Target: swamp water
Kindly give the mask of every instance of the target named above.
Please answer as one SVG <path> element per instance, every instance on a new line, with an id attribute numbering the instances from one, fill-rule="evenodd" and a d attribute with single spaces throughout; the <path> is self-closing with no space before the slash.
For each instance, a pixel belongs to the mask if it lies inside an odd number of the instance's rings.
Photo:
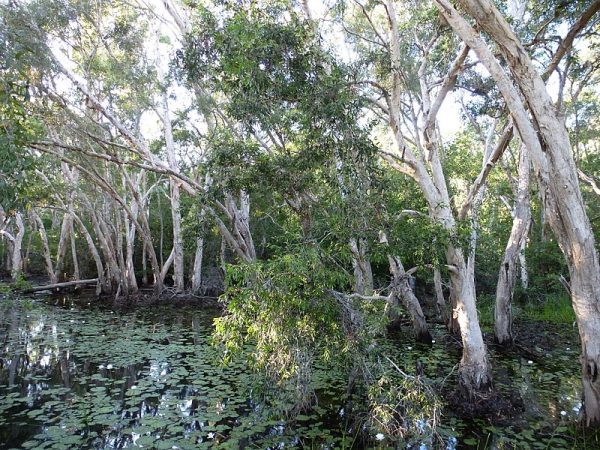
<path id="1" fill-rule="evenodd" d="M 283 398 L 254 391 L 253 377 L 242 357 L 225 367 L 221 365 L 218 350 L 210 344 L 212 320 L 220 311 L 202 306 L 171 305 L 142 307 L 132 310 L 117 310 L 96 301 L 67 298 L 0 300 L 0 448 L 116 448 L 137 447 L 166 449 L 177 448 L 313 448 L 388 447 L 387 439 L 364 442 L 360 414 L 352 414 L 352 399 L 346 395 L 345 380 L 324 368 L 317 369 L 315 379 L 318 406 L 292 420 L 273 412 Z M 578 417 L 580 406 L 579 350 L 572 331 L 566 341 L 572 345 L 549 349 L 538 348 L 532 360 L 513 354 L 499 355 L 492 350 L 496 386 L 501 391 L 519 391 L 525 411 L 515 416 L 497 421 L 495 426 L 485 419 L 466 421 L 456 418 L 448 407 L 444 412 L 440 433 L 445 441 L 444 448 L 573 448 L 576 443 L 568 424 Z M 409 336 L 383 341 L 387 354 L 412 373 L 418 359 L 424 366 L 426 376 L 437 386 L 453 386 L 456 381 L 455 365 L 459 358 L 456 348 L 447 345 L 448 336 L 440 327 L 433 332 L 437 342 L 430 347 L 412 344 Z M 432 448 L 423 442 L 421 449 Z"/>

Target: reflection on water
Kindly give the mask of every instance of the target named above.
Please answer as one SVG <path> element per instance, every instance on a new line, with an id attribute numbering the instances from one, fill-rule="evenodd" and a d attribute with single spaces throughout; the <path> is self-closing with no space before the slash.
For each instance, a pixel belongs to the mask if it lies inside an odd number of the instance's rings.
<path id="1" fill-rule="evenodd" d="M 119 448 L 135 446 L 154 448 L 194 448 L 227 442 L 228 448 L 302 446 L 329 448 L 358 445 L 356 425 L 345 411 L 351 410 L 343 381 L 323 370 L 319 375 L 320 403 L 312 415 L 292 423 L 268 411 L 282 399 L 264 397 L 255 392 L 243 357 L 226 367 L 220 366 L 218 353 L 209 343 L 211 324 L 218 311 L 201 307 L 155 307 L 130 311 L 116 311 L 89 303 L 64 298 L 47 301 L 2 302 L 0 313 L 0 448 Z M 524 442 L 523 430 L 533 426 L 532 440 L 538 440 L 549 426 L 556 427 L 577 417 L 581 409 L 577 348 L 556 351 L 535 362 L 515 356 L 493 355 L 499 388 L 519 389 L 526 411 L 520 419 L 526 426 L 495 427 L 485 423 L 464 424 L 446 413 L 445 425 L 452 447 L 476 443 L 484 438 L 490 446 L 500 447 L 503 442 Z M 443 346 L 443 331 L 436 328 L 437 342 L 431 347 L 414 346 L 408 342 L 382 342 L 404 367 L 414 367 L 417 358 L 425 365 L 427 377 L 451 383 L 456 379 L 447 376 L 458 357 Z"/>

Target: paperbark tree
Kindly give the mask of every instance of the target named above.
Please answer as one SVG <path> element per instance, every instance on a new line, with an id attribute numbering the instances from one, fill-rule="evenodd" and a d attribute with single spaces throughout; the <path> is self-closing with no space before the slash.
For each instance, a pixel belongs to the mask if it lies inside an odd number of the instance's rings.
<path id="1" fill-rule="evenodd" d="M 11 276 L 13 281 L 17 282 L 23 273 L 23 264 L 22 245 L 25 232 L 25 228 L 22 213 L 16 211 L 14 218 L 16 228 L 16 232 L 12 241 L 13 249 L 12 247 L 11 268 Z"/>
<path id="2" fill-rule="evenodd" d="M 428 204 L 430 217 L 438 223 L 451 235 L 456 235 L 457 229 L 440 157 L 435 129 L 435 119 L 444 99 L 452 87 L 468 53 L 468 48 L 464 47 L 452 65 L 435 100 L 430 101 L 430 91 L 426 81 L 421 79 L 421 108 L 425 117 L 425 125 L 419 129 L 419 142 L 424 142 L 421 154 L 415 154 L 406 142 L 402 132 L 403 123 L 401 119 L 403 107 L 402 94 L 403 81 L 400 36 L 394 2 L 387 0 L 386 7 L 389 24 L 389 42 L 392 71 L 391 87 L 387 105 L 390 125 L 398 147 L 397 155 L 383 154 L 384 158 L 393 166 L 412 177 L 419 185 Z M 470 395 L 489 388 L 492 380 L 487 358 L 487 352 L 477 315 L 474 279 L 469 270 L 463 249 L 450 240 L 446 250 L 446 261 L 450 271 L 452 293 L 456 305 L 452 313 L 459 324 L 463 350 L 459 371 L 460 386 Z M 426 54 L 420 68 L 422 75 L 428 54 Z"/>
<path id="3" fill-rule="evenodd" d="M 545 207 L 545 217 L 552 228 L 569 267 L 572 301 L 578 324 L 582 347 L 582 370 L 585 418 L 588 425 L 600 425 L 600 380 L 598 373 L 600 366 L 600 266 L 593 233 L 582 199 L 568 135 L 564 122 L 558 115 L 542 78 L 519 39 L 493 3 L 487 0 L 458 0 L 463 8 L 492 39 L 497 45 L 517 86 L 513 84 L 495 57 L 479 35 L 447 0 L 435 0 L 441 12 L 454 30 L 477 54 L 479 58 L 496 82 L 506 102 L 522 140 L 529 152 Z M 526 113 L 526 105 L 532 117 Z"/>
<path id="4" fill-rule="evenodd" d="M 173 248 L 174 288 L 179 292 L 183 292 L 185 288 L 184 283 L 184 256 L 183 247 L 181 210 L 180 193 L 180 182 L 172 177 L 170 179 L 171 201 L 172 228 L 173 236 Z M 168 164 L 173 171 L 178 171 L 175 147 L 172 130 L 167 93 L 165 92 L 162 99 L 162 112 L 161 117 L 163 122 Z"/>
<path id="5" fill-rule="evenodd" d="M 37 225 L 37 229 L 41 239 L 45 263 L 46 270 L 49 280 L 51 284 L 55 284 L 57 280 L 54 270 L 54 266 L 52 261 L 48 238 L 44 224 L 38 213 L 35 209 L 32 209 L 31 214 L 33 219 Z"/>
<path id="6" fill-rule="evenodd" d="M 512 343 L 513 338 L 512 329 L 512 300 L 517 277 L 517 266 L 526 271 L 524 264 L 521 258 L 527 238 L 531 220 L 531 214 L 529 190 L 529 180 L 530 164 L 527 149 L 521 146 L 518 167 L 518 182 L 514 206 L 512 210 L 513 222 L 511 231 L 499 272 L 496 293 L 495 320 L 494 328 L 496 341 L 502 345 Z"/>

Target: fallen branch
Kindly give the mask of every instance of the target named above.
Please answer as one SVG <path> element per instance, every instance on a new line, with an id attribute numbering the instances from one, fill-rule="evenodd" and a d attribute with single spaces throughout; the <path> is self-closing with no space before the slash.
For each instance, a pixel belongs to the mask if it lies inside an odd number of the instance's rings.
<path id="1" fill-rule="evenodd" d="M 81 285 L 92 284 L 97 283 L 99 279 L 95 278 L 94 279 L 80 280 L 65 282 L 58 283 L 42 286 L 38 286 L 22 290 L 21 293 L 32 293 L 47 290 L 61 289 L 62 288 Z"/>

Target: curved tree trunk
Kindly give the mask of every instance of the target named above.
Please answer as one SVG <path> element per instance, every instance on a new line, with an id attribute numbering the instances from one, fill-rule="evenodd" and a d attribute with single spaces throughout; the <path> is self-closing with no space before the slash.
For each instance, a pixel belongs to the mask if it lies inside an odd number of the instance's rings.
<path id="1" fill-rule="evenodd" d="M 518 181 L 517 194 L 513 211 L 513 223 L 510 235 L 499 272 L 496 294 L 495 323 L 495 338 L 497 343 L 503 345 L 512 343 L 513 338 L 512 331 L 512 301 L 516 280 L 518 263 L 527 238 L 531 217 L 531 211 L 529 203 L 529 160 L 526 147 L 521 146 L 518 170 Z"/>
<path id="2" fill-rule="evenodd" d="M 96 291 L 96 295 L 100 295 L 102 293 L 112 293 L 110 281 L 105 276 L 103 263 L 99 253 L 92 237 L 85 225 L 77 215 L 73 213 L 73 219 L 77 224 L 81 232 L 84 236 L 89 250 L 96 265 L 98 281 Z"/>
<path id="3" fill-rule="evenodd" d="M 106 227 L 101 226 L 101 220 L 95 210 L 91 209 L 93 205 L 88 201 L 89 212 L 93 228 L 103 254 L 107 267 L 107 284 L 109 287 L 111 293 L 115 293 L 118 291 L 121 284 L 121 274 L 110 241 L 110 236 L 107 236 L 106 231 Z"/>

